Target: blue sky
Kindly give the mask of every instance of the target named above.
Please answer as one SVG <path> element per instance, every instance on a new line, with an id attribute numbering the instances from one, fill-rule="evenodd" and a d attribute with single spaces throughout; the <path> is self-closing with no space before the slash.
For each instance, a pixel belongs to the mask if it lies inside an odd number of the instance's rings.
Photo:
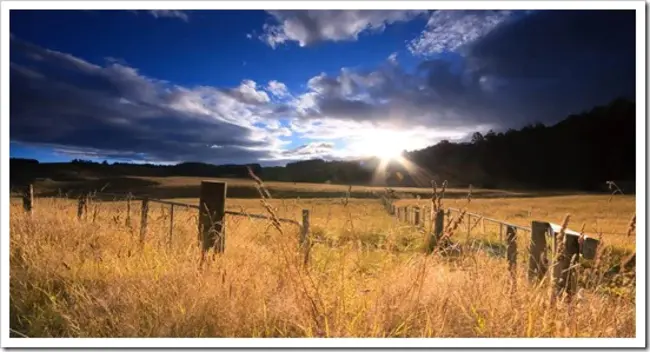
<path id="1" fill-rule="evenodd" d="M 279 164 L 309 158 L 341 158 L 393 154 L 397 151 L 422 148 L 444 139 L 463 140 L 475 131 L 502 130 L 535 122 L 552 123 L 620 96 L 634 97 L 634 12 L 592 11 L 279 11 L 10 11 L 11 46 L 10 115 L 11 157 L 33 157 L 43 161 L 61 161 L 75 158 L 162 162 L 201 161 L 216 163 L 245 163 Z"/>

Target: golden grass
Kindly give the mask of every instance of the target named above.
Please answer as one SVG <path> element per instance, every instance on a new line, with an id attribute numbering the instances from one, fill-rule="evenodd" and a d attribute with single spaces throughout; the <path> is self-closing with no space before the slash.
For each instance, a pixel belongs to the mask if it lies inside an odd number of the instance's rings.
<path id="1" fill-rule="evenodd" d="M 511 296 L 506 261 L 480 252 L 468 252 L 457 259 L 423 255 L 424 234 L 388 216 L 377 200 L 335 199 L 269 200 L 281 217 L 299 218 L 301 208 L 311 209 L 313 247 L 309 266 L 304 269 L 297 243 L 298 229 L 286 223 L 280 233 L 266 221 L 227 217 L 226 252 L 200 268 L 195 211 L 176 209 L 171 248 L 169 244 L 169 212 L 152 203 L 146 245 L 141 249 L 138 245 L 138 206 L 133 206 L 134 228 L 125 227 L 125 203 L 100 203 L 96 220 L 77 221 L 74 201 L 37 199 L 32 218 L 23 213 L 20 203 L 11 204 L 10 231 L 11 239 L 10 328 L 26 336 L 113 337 L 125 336 L 216 337 L 633 337 L 635 333 L 634 289 L 615 295 L 590 290 L 581 292 L 571 313 L 563 303 L 552 309 L 547 307 L 548 287 L 536 288 L 526 282 L 525 247 L 520 247 L 517 295 Z M 518 212 L 532 205 L 534 213 L 560 220 L 571 203 L 573 218 L 590 217 L 597 207 L 583 201 L 552 203 L 547 199 L 522 199 Z M 469 210 L 513 220 L 516 206 L 497 200 L 474 200 Z M 260 200 L 228 200 L 228 209 L 263 213 Z M 603 224 L 618 225 L 614 212 L 604 212 Z M 625 223 L 629 218 L 628 205 L 617 205 Z"/>
<path id="2" fill-rule="evenodd" d="M 217 180 L 225 182 L 232 187 L 255 187 L 255 182 L 249 179 L 235 178 L 220 178 L 216 179 L 196 177 L 171 176 L 169 177 L 134 177 L 132 178 L 156 182 L 160 188 L 174 187 L 198 186 L 202 180 Z M 294 182 L 272 182 L 264 182 L 264 186 L 270 191 L 280 191 L 303 192 L 308 194 L 319 193 L 339 193 L 343 194 L 350 189 L 350 185 L 318 183 Z M 472 191 L 478 195 L 487 194 L 498 194 L 504 196 L 509 196 L 524 195 L 528 193 L 524 192 L 519 192 L 491 189 L 475 189 Z M 426 196 L 430 194 L 431 189 L 427 187 L 390 187 L 396 192 L 404 192 Z M 384 186 L 351 185 L 352 191 L 359 193 L 374 192 L 383 193 L 387 187 Z M 449 188 L 446 195 L 465 194 L 467 189 L 458 188 Z"/>
<path id="3" fill-rule="evenodd" d="M 532 220 L 546 221 L 561 224 L 566 214 L 571 214 L 569 228 L 578 231 L 585 225 L 585 233 L 596 238 L 602 231 L 602 239 L 606 244 L 633 251 L 636 245 L 636 234 L 634 230 L 628 235 L 629 223 L 636 210 L 636 201 L 634 196 L 617 195 L 613 197 L 606 195 L 579 195 L 575 196 L 561 196 L 526 198 L 472 199 L 468 211 L 518 225 L 530 227 Z M 396 202 L 396 206 L 414 205 L 429 206 L 430 199 L 419 200 L 400 200 Z M 461 208 L 465 206 L 466 200 L 460 199 L 449 199 L 444 201 L 447 207 Z M 500 227 L 486 222 L 486 230 L 492 234 L 498 233 Z M 471 232 L 476 235 L 480 235 L 481 225 Z M 460 234 L 465 234 L 467 229 L 461 228 Z"/>

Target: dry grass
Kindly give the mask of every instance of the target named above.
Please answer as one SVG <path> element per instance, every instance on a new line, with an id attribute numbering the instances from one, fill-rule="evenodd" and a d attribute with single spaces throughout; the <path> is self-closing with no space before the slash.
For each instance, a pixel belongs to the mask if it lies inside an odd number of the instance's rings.
<path id="1" fill-rule="evenodd" d="M 265 221 L 228 217 L 226 251 L 205 267 L 199 267 L 196 211 L 176 209 L 172 243 L 169 247 L 169 215 L 163 206 L 151 205 L 149 231 L 145 248 L 138 249 L 138 206 L 134 206 L 134 228 L 125 227 L 125 203 L 101 203 L 96 220 L 77 221 L 74 201 L 38 199 L 34 218 L 27 217 L 19 204 L 12 204 L 10 221 L 11 249 L 10 307 L 11 329 L 28 336 L 98 337 L 102 336 L 241 337 L 543 337 L 631 337 L 635 335 L 634 289 L 615 295 L 590 290 L 581 292 L 571 315 L 563 303 L 552 309 L 547 308 L 547 289 L 527 285 L 525 255 L 520 254 L 518 294 L 511 296 L 506 261 L 477 251 L 455 258 L 423 255 L 424 234 L 388 216 L 377 200 L 339 199 L 268 200 L 280 216 L 299 219 L 301 208 L 311 209 L 313 245 L 309 267 L 303 268 L 298 245 L 298 229 L 286 224 L 278 231 Z M 616 228 L 618 211 L 625 225 L 634 206 L 617 202 L 616 210 L 599 213 L 585 201 L 551 203 L 552 199 L 525 199 L 518 204 L 508 201 L 474 199 L 470 210 L 512 220 L 523 209 L 533 208 L 533 214 L 560 220 L 570 205 L 575 221 L 597 214 L 604 215 L 601 224 Z M 259 200 L 228 200 L 228 209 L 264 213 L 264 207 Z"/>
<path id="2" fill-rule="evenodd" d="M 636 245 L 635 240 L 636 236 L 635 229 L 630 227 L 630 220 L 636 210 L 636 201 L 634 196 L 617 195 L 613 197 L 606 195 L 580 195 L 576 196 L 561 196 L 526 198 L 507 198 L 489 199 L 473 198 L 469 211 L 518 225 L 529 227 L 532 220 L 548 221 L 560 224 L 567 213 L 571 215 L 571 221 L 568 227 L 577 231 L 584 224 L 586 234 L 596 238 L 602 232 L 602 239 L 609 245 L 633 251 Z M 395 205 L 402 206 L 412 204 L 418 204 L 422 206 L 428 206 L 429 200 L 400 200 Z M 460 208 L 464 206 L 466 201 L 462 199 L 449 199 L 445 201 L 446 206 Z M 487 232 L 494 234 L 499 231 L 498 227 L 487 223 Z M 480 234 L 480 225 L 472 236 Z M 467 232 L 465 229 L 461 229 L 461 233 Z"/>

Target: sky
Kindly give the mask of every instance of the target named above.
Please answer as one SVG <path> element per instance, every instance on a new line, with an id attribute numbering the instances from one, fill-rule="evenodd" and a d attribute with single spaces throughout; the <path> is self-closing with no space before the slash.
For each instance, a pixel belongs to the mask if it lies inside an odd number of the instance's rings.
<path id="1" fill-rule="evenodd" d="M 403 150 L 421 149 L 443 140 L 464 141 L 474 132 L 501 131 L 534 123 L 551 124 L 619 97 L 635 98 L 635 12 L 624 10 L 487 11 L 469 10 L 295 10 L 289 11 L 219 10 L 191 11 L 43 10 L 11 10 L 10 15 L 10 157 L 36 158 L 44 162 L 80 159 L 161 163 L 196 161 L 212 163 L 259 163 L 272 166 L 312 158 L 335 159 L 392 155 Z"/>

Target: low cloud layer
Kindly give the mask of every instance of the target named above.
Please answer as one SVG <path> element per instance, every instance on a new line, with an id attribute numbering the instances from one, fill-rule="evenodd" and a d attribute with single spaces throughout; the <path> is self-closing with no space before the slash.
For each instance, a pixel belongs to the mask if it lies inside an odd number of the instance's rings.
<path id="1" fill-rule="evenodd" d="M 244 80 L 240 86 L 231 88 L 198 87 L 190 88 L 177 86 L 140 75 L 134 68 L 114 63 L 102 67 L 67 54 L 38 47 L 14 38 L 11 43 L 11 140 L 27 143 L 45 144 L 110 151 L 110 155 L 139 159 L 145 158 L 164 161 L 201 160 L 216 162 L 256 159 L 267 155 L 281 144 L 277 136 L 286 135 L 287 130 L 257 127 L 274 109 L 266 92 L 259 90 L 254 81 Z"/>

